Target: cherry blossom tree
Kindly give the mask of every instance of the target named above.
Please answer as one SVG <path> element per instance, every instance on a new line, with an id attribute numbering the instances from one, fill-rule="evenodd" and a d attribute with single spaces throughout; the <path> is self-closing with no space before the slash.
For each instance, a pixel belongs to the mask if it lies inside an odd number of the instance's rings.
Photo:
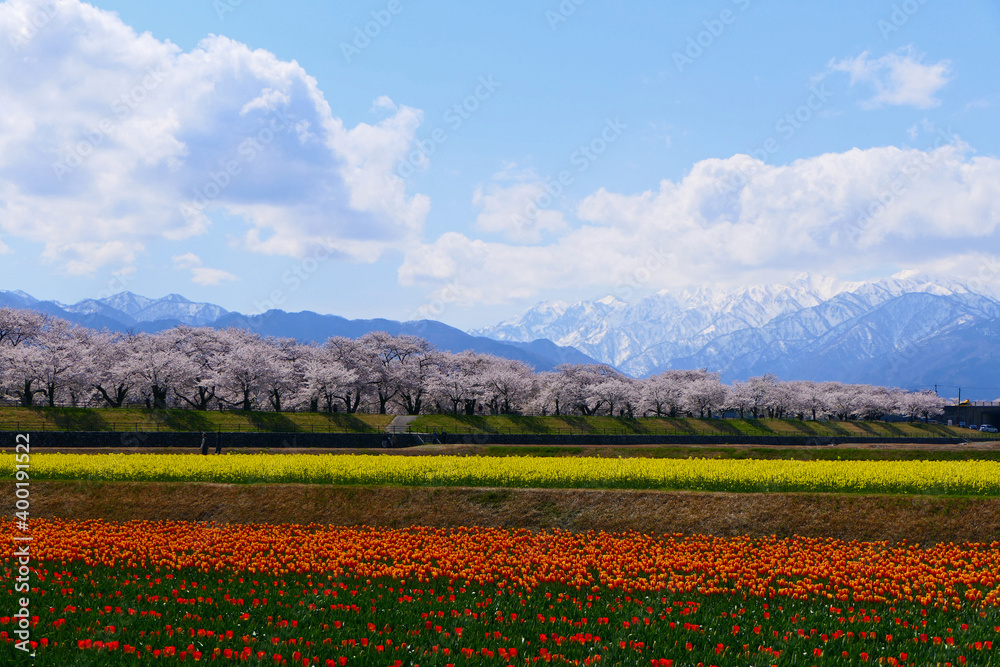
<path id="1" fill-rule="evenodd" d="M 745 418 L 746 414 L 752 410 L 755 404 L 752 390 L 749 382 L 743 381 L 734 381 L 731 385 L 727 395 L 726 408 L 730 410 L 736 411 L 741 419 Z"/>
<path id="2" fill-rule="evenodd" d="M 562 373 L 551 371 L 536 373 L 536 389 L 529 402 L 529 410 L 545 415 L 551 413 L 558 416 L 562 414 L 567 404 L 568 394 L 562 381 Z"/>
<path id="3" fill-rule="evenodd" d="M 9 385 L 8 392 L 24 406 L 35 405 L 35 396 L 44 397 L 49 406 L 55 406 L 57 394 L 62 388 L 78 378 L 85 366 L 83 355 L 86 344 L 85 337 L 91 332 L 59 318 L 48 318 L 44 324 L 43 328 L 31 337 L 21 339 L 17 346 L 0 344 L 0 359 L 8 359 L 0 362 L 0 369 L 6 368 L 4 384 Z"/>
<path id="4" fill-rule="evenodd" d="M 654 414 L 658 416 L 677 417 L 682 405 L 682 397 L 683 377 L 677 370 L 668 370 L 644 380 L 640 391 L 643 414 Z"/>
<path id="5" fill-rule="evenodd" d="M 818 416 L 826 414 L 829 410 L 828 401 L 828 392 L 823 383 L 808 381 L 795 381 L 788 383 L 792 394 L 792 403 L 791 408 L 802 420 L 808 413 L 813 421 L 817 420 Z"/>
<path id="6" fill-rule="evenodd" d="M 432 392 L 441 371 L 441 357 L 435 352 L 429 350 L 418 354 L 411 354 L 402 359 L 399 381 L 399 401 L 407 415 L 416 415 L 420 414 L 427 396 Z"/>
<path id="7" fill-rule="evenodd" d="M 334 336 L 321 345 L 307 345 L 291 339 L 265 338 L 246 330 L 180 326 L 157 334 L 99 332 L 33 311 L 0 307 L 0 391 L 24 406 L 35 406 L 43 396 L 48 405 L 92 403 L 118 407 L 146 398 L 150 406 L 168 408 L 171 395 L 191 408 L 206 410 L 214 403 L 250 410 L 324 409 L 328 411 L 401 410 L 414 415 L 433 409 L 473 415 L 488 410 L 496 415 L 531 410 L 544 413 L 676 416 L 685 413 L 706 417 L 731 408 L 743 416 L 880 419 L 894 413 L 914 419 L 940 414 L 947 402 L 932 393 L 836 382 L 781 381 L 771 373 L 723 385 L 718 374 L 704 369 L 672 369 L 643 380 L 632 379 L 605 364 L 562 364 L 554 371 L 537 373 L 521 362 L 468 351 L 456 354 L 434 350 L 428 341 L 416 336 L 371 332 L 356 340 Z"/>
<path id="8" fill-rule="evenodd" d="M 189 358 L 181 351 L 178 337 L 169 333 L 153 334 L 141 333 L 125 341 L 121 341 L 117 344 L 127 344 L 131 348 L 127 351 L 134 375 L 141 384 L 141 389 L 148 394 L 147 406 L 156 409 L 165 409 L 167 405 L 167 398 L 172 389 L 181 385 L 196 372 Z"/>
<path id="9" fill-rule="evenodd" d="M 326 341 L 324 347 L 326 354 L 324 358 L 340 364 L 350 375 L 349 380 L 346 375 L 341 381 L 326 386 L 331 391 L 336 391 L 334 397 L 344 405 L 345 412 L 352 414 L 357 412 L 369 391 L 372 384 L 371 378 L 372 364 L 367 357 L 360 341 L 343 337 L 332 337 Z"/>
<path id="10" fill-rule="evenodd" d="M 889 388 L 870 385 L 857 385 L 857 413 L 864 420 L 876 420 L 894 412 L 897 406 L 897 391 Z"/>
<path id="11" fill-rule="evenodd" d="M 104 331 L 92 337 L 89 354 L 91 381 L 93 387 L 108 406 L 118 408 L 123 406 L 140 379 L 135 357 L 135 334 L 130 332 L 122 333 Z"/>
<path id="12" fill-rule="evenodd" d="M 274 360 L 274 350 L 260 335 L 239 329 L 231 328 L 225 330 L 228 340 L 220 365 L 219 390 L 218 400 L 245 411 L 250 411 L 260 407 L 261 397 L 265 395 L 272 383 L 277 370 Z"/>
<path id="13" fill-rule="evenodd" d="M 33 386 L 37 380 L 34 370 L 39 362 L 39 351 L 35 349 L 28 349 L 42 333 L 49 320 L 48 316 L 35 311 L 2 307 L 0 311 L 0 384 L 8 393 L 17 398 L 22 405 L 32 405 L 34 396 L 41 392 Z"/>
<path id="14" fill-rule="evenodd" d="M 843 384 L 838 382 L 823 383 L 827 393 L 827 403 L 832 413 L 840 420 L 848 420 L 854 418 L 860 409 L 861 403 L 860 399 L 861 393 L 859 386 Z"/>
<path id="15" fill-rule="evenodd" d="M 483 355 L 470 351 L 460 353 L 442 352 L 438 354 L 438 371 L 432 386 L 432 392 L 438 405 L 449 408 L 453 414 L 458 414 L 460 406 L 465 414 L 475 414 L 477 404 L 484 396 L 484 374 L 488 363 Z"/>
<path id="16" fill-rule="evenodd" d="M 234 339 L 227 332 L 205 327 L 179 326 L 163 333 L 173 339 L 173 344 L 178 353 L 186 358 L 186 363 L 181 363 L 181 368 L 187 370 L 187 375 L 174 384 L 172 388 L 175 396 L 191 407 L 198 410 L 208 410 L 216 396 L 224 356 Z"/>
<path id="17" fill-rule="evenodd" d="M 339 411 L 340 401 L 344 402 L 346 409 L 351 407 L 351 397 L 358 384 L 358 375 L 341 361 L 335 347 L 325 345 L 318 348 L 306 360 L 304 366 L 304 376 L 307 392 L 315 403 L 309 409 L 317 409 L 321 401 L 325 412 Z M 359 401 L 361 392 L 359 387 L 357 395 Z M 355 403 L 354 410 L 358 409 Z"/>
<path id="18" fill-rule="evenodd" d="M 46 393 L 41 381 L 41 376 L 45 358 L 43 347 L 29 342 L 23 342 L 16 346 L 9 346 L 4 350 L 0 351 L 0 358 L 4 358 L 6 369 L 5 374 L 5 383 L 7 393 L 18 400 L 19 404 L 24 407 L 33 407 L 35 396 Z"/>
<path id="19" fill-rule="evenodd" d="M 279 412 L 300 397 L 300 393 L 306 386 L 305 374 L 308 360 L 312 353 L 310 346 L 303 345 L 291 338 L 269 338 L 263 342 L 270 348 L 270 372 L 265 376 L 264 384 L 269 404 L 275 412 Z"/>
<path id="20" fill-rule="evenodd" d="M 560 391 L 564 394 L 567 407 L 584 415 L 596 415 L 605 404 L 605 400 L 600 396 L 594 393 L 596 386 L 610 379 L 621 379 L 625 376 L 610 366 L 603 364 L 562 364 L 556 368 L 560 376 L 558 381 L 562 384 Z"/>
<path id="21" fill-rule="evenodd" d="M 4 306 L 0 311 L 0 345 L 5 345 L 16 347 L 23 342 L 30 341 L 41 335 L 50 318 L 41 312 L 25 309 L 14 309 Z"/>
<path id="22" fill-rule="evenodd" d="M 908 395 L 911 399 L 910 406 L 918 410 L 918 416 L 927 421 L 933 416 L 938 416 L 944 414 L 946 405 L 950 402 L 931 391 L 909 393 Z"/>
<path id="23" fill-rule="evenodd" d="M 727 389 L 721 382 L 718 373 L 705 373 L 703 377 L 685 383 L 683 387 L 682 403 L 686 411 L 692 414 L 697 413 L 700 418 L 706 417 L 711 418 L 714 411 L 722 411 L 727 401 Z"/>
<path id="24" fill-rule="evenodd" d="M 404 376 L 404 364 L 413 363 L 416 358 L 427 353 L 432 348 L 427 340 L 411 335 L 392 335 L 385 332 L 371 332 L 362 336 L 359 341 L 364 358 L 369 362 L 369 380 L 377 399 L 380 414 L 386 414 L 388 404 L 401 393 Z"/>
<path id="25" fill-rule="evenodd" d="M 484 401 L 492 414 L 508 414 L 519 412 L 527 403 L 535 388 L 535 381 L 531 366 L 521 361 L 486 355 L 486 365 L 481 375 L 481 384 L 483 389 Z"/>
<path id="26" fill-rule="evenodd" d="M 772 374 L 767 374 L 763 376 L 752 377 L 748 379 L 747 384 L 749 395 L 749 409 L 753 419 L 758 419 L 762 413 L 766 413 L 767 407 L 773 403 L 773 395 L 777 385 L 777 378 Z"/>
<path id="27" fill-rule="evenodd" d="M 601 404 L 609 416 L 616 416 L 616 412 L 620 416 L 634 417 L 634 413 L 639 401 L 640 394 L 635 381 L 624 377 L 611 377 L 592 386 L 591 391 L 592 400 L 597 404 Z"/>

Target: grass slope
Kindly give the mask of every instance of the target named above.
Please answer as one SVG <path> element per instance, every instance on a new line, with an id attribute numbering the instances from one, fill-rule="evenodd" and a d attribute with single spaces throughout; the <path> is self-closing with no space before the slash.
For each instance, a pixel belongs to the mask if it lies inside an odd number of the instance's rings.
<path id="1" fill-rule="evenodd" d="M 127 408 L 4 407 L 0 409 L 0 430 L 18 431 L 66 430 L 89 431 L 212 431 L 236 432 L 257 431 L 281 432 L 381 432 L 392 419 L 392 415 L 292 412 L 201 411 L 180 409 L 162 410 Z"/>
<path id="2" fill-rule="evenodd" d="M 473 416 L 444 414 L 421 416 L 410 425 L 410 431 L 425 433 L 446 431 L 455 434 L 523 434 L 662 435 L 864 437 L 895 437 L 914 440 L 929 437 L 1000 440 L 1000 434 L 990 434 L 937 424 L 894 422 L 838 422 L 767 419 L 627 418 L 600 416 L 529 416 L 507 415 Z M 162 410 L 128 408 L 2 407 L 0 411 L 0 430 L 16 431 L 69 430 L 96 431 L 156 431 L 379 432 L 393 419 L 392 415 L 294 412 L 197 411 L 184 409 Z"/>
<path id="3" fill-rule="evenodd" d="M 485 433 L 583 434 L 606 435 L 696 435 L 801 436 L 830 437 L 835 436 L 920 438 L 933 437 L 997 439 L 997 434 L 989 434 L 937 424 L 897 422 L 843 422 L 809 421 L 790 419 L 751 419 L 643 418 L 563 416 L 527 416 L 505 415 L 475 416 L 442 414 L 421 416 L 409 426 L 414 432 Z"/>

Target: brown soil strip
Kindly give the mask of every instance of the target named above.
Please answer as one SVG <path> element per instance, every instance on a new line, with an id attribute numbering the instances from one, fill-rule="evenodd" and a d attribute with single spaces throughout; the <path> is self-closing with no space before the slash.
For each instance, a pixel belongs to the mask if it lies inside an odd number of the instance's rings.
<path id="1" fill-rule="evenodd" d="M 690 456 L 700 456 L 699 451 L 725 449 L 741 450 L 745 449 L 784 450 L 844 450 L 855 449 L 941 451 L 1000 451 L 1000 441 L 980 441 L 954 445 L 916 442 L 873 443 L 849 443 L 806 448 L 783 445 L 751 444 L 685 444 L 681 445 L 659 444 L 625 445 L 540 445 L 547 449 L 559 449 L 574 450 L 574 456 L 616 456 L 633 449 L 640 457 L 643 451 L 663 448 L 692 450 Z M 417 447 L 392 449 L 370 448 L 361 449 L 355 448 L 226 448 L 224 453 L 311 454 L 403 455 L 410 456 L 458 455 L 463 456 L 482 455 L 489 446 L 459 444 L 437 445 L 430 444 Z M 197 454 L 197 448 L 159 448 L 117 447 L 95 448 L 50 448 L 36 447 L 31 450 L 36 453 L 109 454 L 115 453 L 138 454 Z M 539 445 L 502 445 L 498 447 L 514 452 L 519 448 L 528 449 Z M 12 453 L 13 447 L 0 447 L 1 452 Z"/>
<path id="2" fill-rule="evenodd" d="M 800 494 L 745 494 L 689 492 L 367 487 L 334 487 L 315 485 L 234 485 L 199 483 L 110 483 L 75 481 L 32 481 L 31 486 L 31 516 L 37 518 L 207 521 L 221 523 L 309 523 L 403 527 L 416 524 L 440 527 L 477 526 L 537 529 L 556 527 L 576 532 L 632 530 L 649 533 L 709 534 L 719 536 L 799 536 L 931 544 L 941 542 L 990 542 L 1000 537 L 1000 499 Z M 0 506 L 14 507 L 13 484 L 3 485 Z"/>

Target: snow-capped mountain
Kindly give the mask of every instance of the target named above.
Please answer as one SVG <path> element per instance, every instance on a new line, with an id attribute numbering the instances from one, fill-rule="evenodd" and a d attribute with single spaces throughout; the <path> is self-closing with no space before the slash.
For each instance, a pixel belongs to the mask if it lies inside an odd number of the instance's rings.
<path id="1" fill-rule="evenodd" d="M 177 294 L 170 294 L 158 299 L 153 299 L 125 291 L 102 299 L 87 299 L 71 305 L 59 304 L 67 312 L 98 315 L 120 320 L 123 313 L 132 323 L 171 320 L 194 326 L 202 326 L 210 324 L 230 312 L 214 304 L 193 302 Z"/>
<path id="2" fill-rule="evenodd" d="M 804 277 L 786 285 L 760 285 L 731 290 L 662 291 L 630 304 L 612 297 L 569 305 L 561 302 L 539 304 L 516 318 L 473 333 L 508 342 L 547 338 L 561 345 L 569 345 L 635 376 L 644 376 L 670 368 L 706 367 L 721 372 L 726 380 L 773 372 L 783 378 L 911 384 L 957 381 L 1000 385 L 1000 349 L 984 343 L 1000 331 L 1000 302 L 992 295 L 978 293 L 951 281 L 902 274 L 886 280 L 842 284 Z M 958 367 L 948 355 L 955 345 L 979 351 Z"/>

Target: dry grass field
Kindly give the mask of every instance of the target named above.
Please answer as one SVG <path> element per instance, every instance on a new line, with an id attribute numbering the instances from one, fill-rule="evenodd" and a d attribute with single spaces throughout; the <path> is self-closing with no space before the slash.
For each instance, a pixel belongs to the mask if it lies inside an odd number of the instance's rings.
<path id="1" fill-rule="evenodd" d="M 32 484 L 32 516 L 46 518 L 128 520 L 178 520 L 251 524 L 310 523 L 396 527 L 419 525 L 442 527 L 477 526 L 538 529 L 555 527 L 578 532 L 631 530 L 648 533 L 710 534 L 720 536 L 799 536 L 932 544 L 937 542 L 992 541 L 1000 534 L 1000 499 L 838 495 L 830 494 L 744 494 L 641 491 L 359 487 L 335 487 L 312 485 L 232 485 L 197 483 L 107 483 L 76 481 L 37 481 Z M 5 487 L 0 502 L 13 503 L 12 491 Z"/>

